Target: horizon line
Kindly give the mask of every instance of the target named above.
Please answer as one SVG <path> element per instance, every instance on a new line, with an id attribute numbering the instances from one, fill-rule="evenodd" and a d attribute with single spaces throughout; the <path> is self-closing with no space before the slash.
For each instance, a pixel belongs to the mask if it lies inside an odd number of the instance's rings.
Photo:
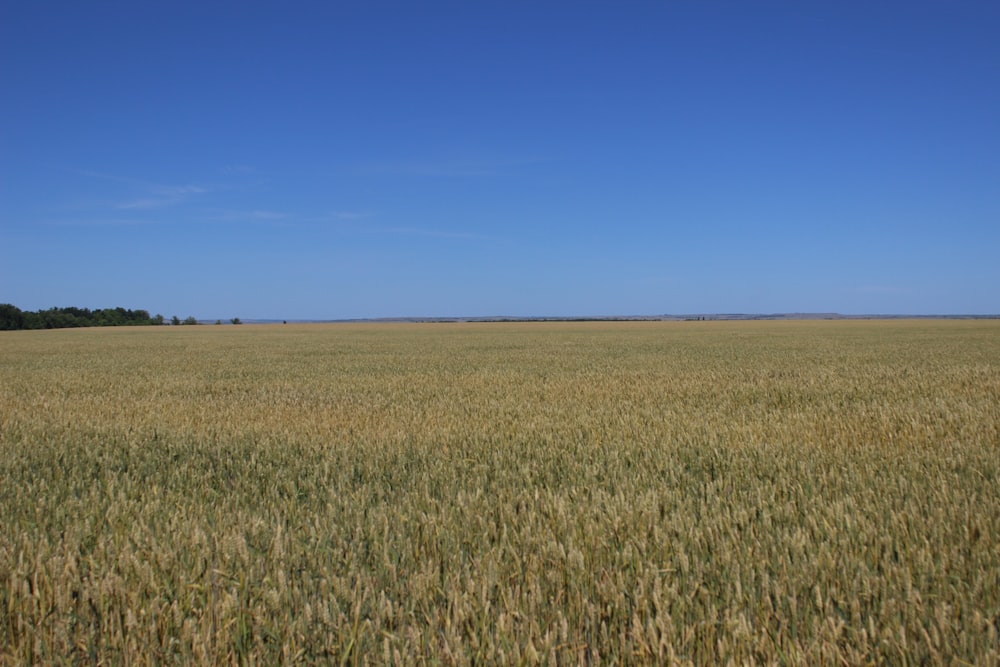
<path id="1" fill-rule="evenodd" d="M 243 324 L 294 323 L 299 324 L 314 323 L 413 322 L 467 322 L 594 321 L 728 321 L 751 320 L 862 320 L 923 319 L 1000 319 L 1000 313 L 985 314 L 975 313 L 953 314 L 915 314 L 871 313 L 849 314 L 830 312 L 735 313 L 697 313 L 638 315 L 499 315 L 477 316 L 390 316 L 368 317 L 313 318 L 240 318 Z M 216 323 L 220 318 L 198 318 L 199 323 Z M 228 318 L 221 321 L 229 324 Z"/>

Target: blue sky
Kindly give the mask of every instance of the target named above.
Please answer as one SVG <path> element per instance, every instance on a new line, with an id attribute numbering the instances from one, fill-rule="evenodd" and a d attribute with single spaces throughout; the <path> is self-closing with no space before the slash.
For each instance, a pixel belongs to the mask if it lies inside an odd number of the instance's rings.
<path id="1" fill-rule="evenodd" d="M 178 316 L 309 319 L 399 316 L 590 315 L 739 312 L 1000 313 L 1000 2 L 946 1 L 383 2 L 6 2 L 0 11 L 0 300 L 31 310 L 54 306 L 131 307 Z"/>

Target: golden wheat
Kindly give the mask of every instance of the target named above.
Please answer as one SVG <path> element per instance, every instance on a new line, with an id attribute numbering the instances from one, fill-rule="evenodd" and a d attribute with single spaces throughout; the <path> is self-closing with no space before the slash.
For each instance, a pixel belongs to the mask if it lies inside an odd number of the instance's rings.
<path id="1" fill-rule="evenodd" d="M 1000 664 L 1000 323 L 992 321 L 875 321 L 871 322 L 499 323 L 205 327 L 3 332 L 0 343 L 0 663 L 220 664 L 603 663 L 712 664 Z"/>

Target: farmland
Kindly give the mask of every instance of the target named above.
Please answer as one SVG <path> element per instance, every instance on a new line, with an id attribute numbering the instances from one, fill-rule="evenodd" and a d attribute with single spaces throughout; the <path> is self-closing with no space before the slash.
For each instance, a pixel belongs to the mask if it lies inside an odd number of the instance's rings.
<path id="1" fill-rule="evenodd" d="M 1000 663 L 1000 321 L 926 321 L 497 323 L 204 326 L 1 332 L 0 358 L 0 663 L 208 664 L 377 663 L 719 664 Z"/>

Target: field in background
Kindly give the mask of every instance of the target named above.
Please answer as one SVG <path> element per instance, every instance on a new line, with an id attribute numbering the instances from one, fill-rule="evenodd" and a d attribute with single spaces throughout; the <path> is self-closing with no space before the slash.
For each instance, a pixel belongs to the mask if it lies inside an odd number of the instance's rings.
<path id="1" fill-rule="evenodd" d="M 1000 321 L 873 321 L 869 322 L 766 322 L 279 325 L 1 332 L 0 341 L 0 663 L 259 663 L 577 663 L 1000 664 Z"/>

